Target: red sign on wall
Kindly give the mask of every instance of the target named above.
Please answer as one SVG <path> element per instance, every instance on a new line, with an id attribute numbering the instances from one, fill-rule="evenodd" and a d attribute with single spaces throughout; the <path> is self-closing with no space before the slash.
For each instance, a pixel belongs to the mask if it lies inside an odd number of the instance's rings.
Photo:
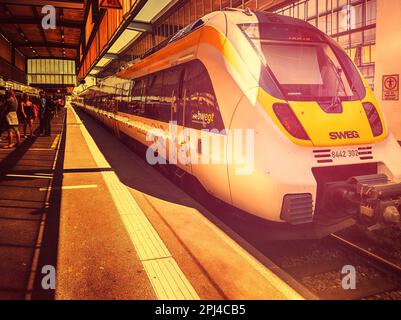
<path id="1" fill-rule="evenodd" d="M 122 9 L 122 6 L 119 0 L 102 0 L 100 4 L 100 8 L 117 9 Z"/>
<path id="2" fill-rule="evenodd" d="M 386 75 L 384 76 L 383 77 L 383 96 L 382 100 L 385 101 L 398 101 L 399 99 L 399 93 L 400 89 L 399 80 L 399 75 Z"/>

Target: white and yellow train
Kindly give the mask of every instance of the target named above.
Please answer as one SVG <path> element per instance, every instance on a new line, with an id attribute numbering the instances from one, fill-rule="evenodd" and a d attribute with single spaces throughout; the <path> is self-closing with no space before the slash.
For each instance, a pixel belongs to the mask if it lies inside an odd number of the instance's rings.
<path id="1" fill-rule="evenodd" d="M 369 224 L 386 223 L 399 224 L 401 199 L 401 148 L 389 132 L 383 115 L 369 86 L 351 60 L 335 41 L 304 21 L 268 13 L 258 13 L 230 9 L 210 14 L 183 29 L 164 45 L 146 55 L 115 75 L 106 79 L 75 98 L 74 103 L 107 125 L 146 146 L 155 144 L 145 137 L 156 128 L 163 131 L 167 141 L 174 139 L 173 144 L 182 151 L 184 145 L 193 162 L 177 164 L 178 169 L 195 178 L 216 198 L 263 219 L 290 225 L 331 225 L 330 232 L 339 228 L 344 219 L 359 217 Z M 246 174 L 238 174 L 238 163 L 226 159 L 232 156 L 226 147 L 228 133 L 235 130 L 252 131 L 253 169 Z M 213 130 L 207 138 L 219 139 L 221 149 L 203 148 L 202 130 Z M 175 120 L 179 132 L 186 128 L 191 129 L 191 136 L 173 136 L 169 124 Z M 211 164 L 202 164 L 201 159 L 209 158 Z"/>

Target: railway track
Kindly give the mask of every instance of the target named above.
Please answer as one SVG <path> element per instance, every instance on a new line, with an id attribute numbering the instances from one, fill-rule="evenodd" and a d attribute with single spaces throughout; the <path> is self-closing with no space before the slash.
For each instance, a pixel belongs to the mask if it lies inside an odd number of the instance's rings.
<path id="1" fill-rule="evenodd" d="M 355 244 L 348 240 L 337 235 L 334 234 L 330 236 L 333 240 L 344 246 L 349 248 L 351 250 L 358 252 L 362 256 L 369 260 L 373 263 L 388 271 L 401 278 L 401 266 L 398 265 L 370 251 Z"/>
<path id="2" fill-rule="evenodd" d="M 293 242 L 272 243 L 266 247 L 264 252 L 271 260 L 319 299 L 342 300 L 379 300 L 384 299 L 401 300 L 401 268 L 397 265 L 337 235 L 332 235 L 326 239 L 317 241 Z M 353 266 L 356 272 L 356 288 L 348 290 L 342 286 L 343 271 L 344 266 Z"/>

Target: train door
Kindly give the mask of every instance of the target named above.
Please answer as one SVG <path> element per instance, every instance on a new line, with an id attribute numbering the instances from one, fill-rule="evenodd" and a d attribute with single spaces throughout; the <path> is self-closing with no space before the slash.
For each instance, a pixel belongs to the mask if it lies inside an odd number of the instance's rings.
<path id="1" fill-rule="evenodd" d="M 186 127 L 191 129 L 190 149 L 192 162 L 192 173 L 206 189 L 211 194 L 227 202 L 231 202 L 227 173 L 226 149 L 228 140 L 221 114 L 220 108 L 210 76 L 206 68 L 198 59 L 187 64 L 187 73 L 185 79 L 185 107 Z"/>
<path id="2" fill-rule="evenodd" d="M 179 167 L 188 173 L 192 175 L 192 168 L 190 154 L 190 138 L 188 129 L 185 122 L 186 102 L 186 91 L 184 83 L 186 71 L 186 67 L 175 67 L 173 71 L 175 73 L 176 81 L 175 89 L 174 89 L 172 97 L 172 120 L 176 125 L 176 136 L 177 162 Z"/>

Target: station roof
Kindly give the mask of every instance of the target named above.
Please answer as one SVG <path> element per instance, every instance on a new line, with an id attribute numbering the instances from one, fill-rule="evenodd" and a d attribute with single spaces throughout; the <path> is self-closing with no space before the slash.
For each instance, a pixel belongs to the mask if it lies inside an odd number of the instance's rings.
<path id="1" fill-rule="evenodd" d="M 97 78 L 104 78 L 115 73 L 128 62 L 134 60 L 144 53 L 138 55 L 136 44 L 141 42 L 141 37 L 152 33 L 154 37 L 159 38 L 161 36 L 154 35 L 155 31 L 155 26 L 166 25 L 168 30 L 176 27 L 174 18 L 169 19 L 174 13 L 183 12 L 178 10 L 185 5 L 188 6 L 190 2 L 193 4 L 194 0 L 148 0 L 141 4 L 138 0 L 138 6 L 139 10 L 133 17 L 132 15 L 130 22 L 122 32 L 105 52 L 105 54 L 101 55 L 89 70 L 88 74 Z M 213 1 L 215 8 L 219 8 L 215 3 L 220 3 L 220 9 L 231 6 L 239 8 L 248 7 L 256 11 L 273 11 L 297 1 L 295 0 L 263 0 L 221 1 Z M 203 6 L 204 11 L 207 6 Z"/>
<path id="2" fill-rule="evenodd" d="M 60 58 L 77 59 L 79 52 L 79 47 L 83 25 L 84 13 L 87 0 L 0 0 L 0 32 L 18 49 L 28 58 Z M 41 12 L 44 5 L 53 5 L 56 9 L 56 29 L 50 29 L 44 30 L 42 27 L 42 20 L 45 15 Z"/>

